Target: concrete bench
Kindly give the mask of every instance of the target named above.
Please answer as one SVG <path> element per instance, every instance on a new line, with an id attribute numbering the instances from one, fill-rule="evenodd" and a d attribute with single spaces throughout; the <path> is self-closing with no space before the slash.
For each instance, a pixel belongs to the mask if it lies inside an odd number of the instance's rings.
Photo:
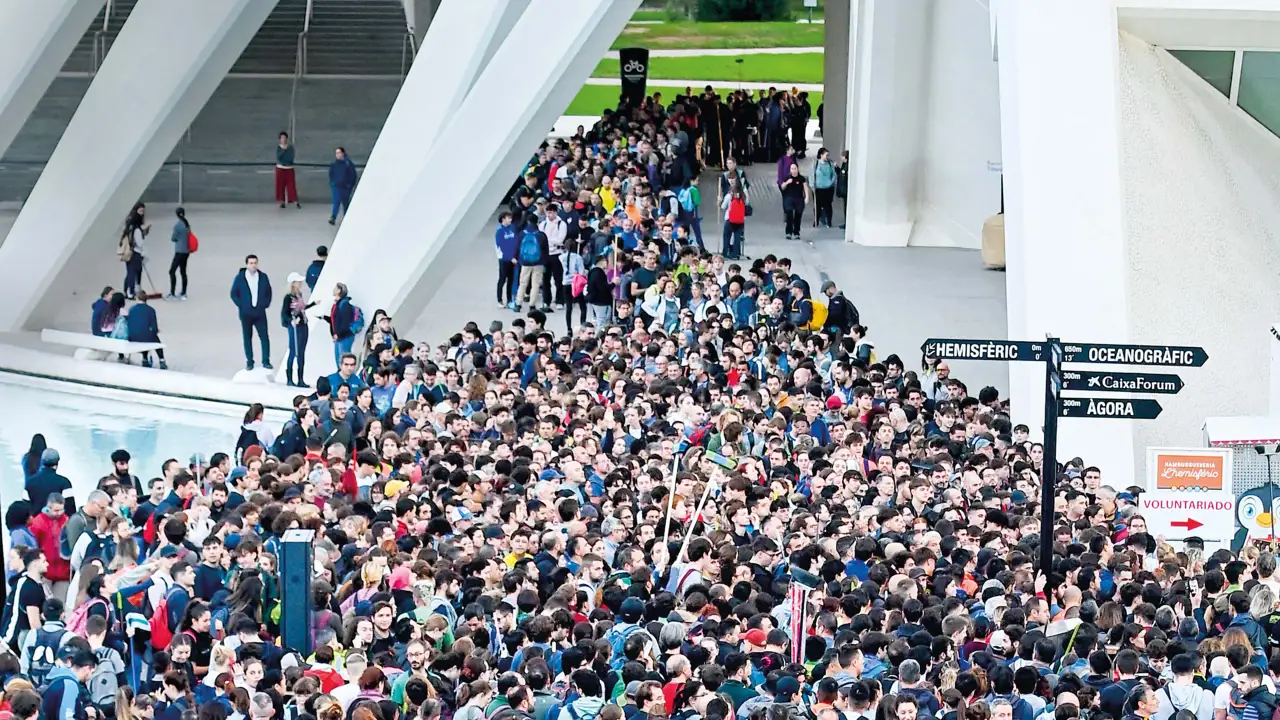
<path id="1" fill-rule="evenodd" d="M 118 355 L 128 356 L 149 351 L 161 350 L 165 348 L 164 343 L 133 342 L 90 334 L 47 329 L 41 331 L 41 342 L 77 348 L 73 357 L 82 360 L 106 360 Z"/>

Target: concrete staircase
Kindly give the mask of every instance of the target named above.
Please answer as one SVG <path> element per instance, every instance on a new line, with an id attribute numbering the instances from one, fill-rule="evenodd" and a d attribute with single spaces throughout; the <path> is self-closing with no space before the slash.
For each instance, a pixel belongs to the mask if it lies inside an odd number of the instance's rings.
<path id="1" fill-rule="evenodd" d="M 93 62 L 93 47 L 95 34 L 103 30 L 107 7 L 106 2 L 89 28 L 63 66 L 62 73 L 90 73 L 94 71 Z M 118 35 L 125 21 L 136 3 L 136 0 L 113 0 L 111 4 L 111 15 L 106 24 L 106 29 L 104 33 L 105 47 L 108 48 Z M 102 61 L 102 55 L 99 55 L 98 62 Z M 100 53 L 104 50 L 100 48 Z"/>
<path id="2" fill-rule="evenodd" d="M 298 37 L 305 28 L 307 0 L 278 0 L 278 3 L 229 72 L 236 74 L 274 74 L 293 75 L 295 68 Z"/>
<path id="3" fill-rule="evenodd" d="M 312 18 L 307 40 L 307 58 L 306 71 L 308 75 L 352 75 L 401 77 L 402 70 L 407 72 L 411 59 L 404 45 L 407 27 L 402 0 L 317 0 L 313 5 Z"/>
<path id="4" fill-rule="evenodd" d="M 182 161 L 182 199 L 189 202 L 258 202 L 272 198 L 274 153 L 278 131 L 287 129 L 292 78 L 250 78 L 233 76 L 225 78 L 143 194 L 143 200 L 170 202 L 178 201 L 179 177 L 177 162 Z M 400 88 L 400 78 L 375 79 L 305 78 L 298 84 L 296 143 L 299 192 L 303 202 L 328 201 L 327 166 L 332 160 L 334 147 L 344 146 L 359 167 L 365 164 Z M 89 77 L 63 77 L 56 80 L 0 162 L 0 202 L 23 201 L 28 196 L 90 83 Z"/>

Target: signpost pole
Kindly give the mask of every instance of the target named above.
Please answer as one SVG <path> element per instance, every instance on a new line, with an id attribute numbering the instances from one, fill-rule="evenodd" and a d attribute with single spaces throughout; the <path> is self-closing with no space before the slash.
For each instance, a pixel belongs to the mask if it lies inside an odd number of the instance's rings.
<path id="1" fill-rule="evenodd" d="M 1054 501 L 1056 493 L 1057 465 L 1057 430 L 1062 382 L 1061 375 L 1062 345 L 1058 338 L 1048 337 L 1046 343 L 1048 351 L 1045 356 L 1046 385 L 1042 471 L 1041 506 L 1040 570 L 1047 577 L 1052 568 L 1054 523 Z"/>

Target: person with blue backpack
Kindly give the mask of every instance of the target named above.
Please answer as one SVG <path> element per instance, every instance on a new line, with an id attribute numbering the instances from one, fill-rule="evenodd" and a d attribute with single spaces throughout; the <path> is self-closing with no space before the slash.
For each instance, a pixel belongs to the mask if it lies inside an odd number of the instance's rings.
<path id="1" fill-rule="evenodd" d="M 335 301 L 328 316 L 324 318 L 329 324 L 334 346 L 335 366 L 340 367 L 342 356 L 351 353 L 356 335 L 362 331 L 365 323 L 362 311 L 349 298 L 347 286 L 343 283 L 336 283 L 333 292 Z"/>
<path id="2" fill-rule="evenodd" d="M 677 220 L 680 225 L 689 228 L 699 248 L 704 248 L 701 227 L 700 207 L 701 199 L 700 190 L 694 181 L 686 177 L 682 184 L 682 188 L 677 194 L 679 213 Z"/>
<path id="3" fill-rule="evenodd" d="M 526 297 L 531 307 L 536 307 L 534 295 L 541 290 L 543 294 L 542 312 L 550 312 L 550 296 L 543 286 L 543 277 L 545 273 L 550 252 L 546 236 L 532 220 L 521 229 L 516 258 L 519 265 L 519 279 L 513 310 L 519 313 Z"/>

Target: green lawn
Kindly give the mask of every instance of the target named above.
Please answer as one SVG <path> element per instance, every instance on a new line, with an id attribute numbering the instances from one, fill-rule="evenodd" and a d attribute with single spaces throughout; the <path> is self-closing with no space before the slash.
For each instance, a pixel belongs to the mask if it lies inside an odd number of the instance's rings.
<path id="1" fill-rule="evenodd" d="M 734 57 L 720 56 L 678 57 L 674 58 L 656 57 L 650 59 L 649 74 L 650 79 L 705 79 L 710 80 L 779 83 L 823 83 L 823 53 L 805 53 L 790 55 L 744 55 L 740 66 Z M 606 58 L 598 66 L 593 77 L 619 77 L 619 60 Z"/>
<path id="2" fill-rule="evenodd" d="M 651 10 L 642 9 L 636 11 L 632 17 L 632 20 L 647 21 L 665 21 L 668 17 L 667 11 L 659 9 Z"/>
<path id="3" fill-rule="evenodd" d="M 818 47 L 824 45 L 824 26 L 785 22 L 763 23 L 758 22 L 720 23 L 666 22 L 656 25 L 628 25 L 613 44 L 613 49 L 628 47 L 646 47 L 652 49 L 685 49 L 783 47 Z"/>
<path id="4" fill-rule="evenodd" d="M 619 91 L 618 87 L 608 86 L 589 85 L 583 87 L 564 114 L 569 115 L 599 115 L 603 109 L 616 107 Z M 679 94 L 683 93 L 686 88 L 648 85 L 647 93 L 661 92 L 666 103 Z M 809 96 L 809 101 L 815 112 L 823 97 L 822 92 L 811 92 Z M 732 84 L 725 84 L 722 88 L 722 92 L 734 89 Z M 695 87 L 695 92 L 701 89 Z"/>

